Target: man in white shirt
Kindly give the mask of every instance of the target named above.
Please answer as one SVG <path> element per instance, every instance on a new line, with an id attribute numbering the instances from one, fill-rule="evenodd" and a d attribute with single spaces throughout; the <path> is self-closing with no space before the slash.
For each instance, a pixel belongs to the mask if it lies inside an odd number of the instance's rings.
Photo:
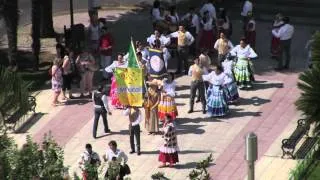
<path id="1" fill-rule="evenodd" d="M 272 33 L 275 37 L 280 38 L 280 54 L 278 62 L 278 68 L 275 69 L 277 70 L 288 69 L 290 64 L 291 56 L 291 40 L 293 36 L 294 32 L 294 28 L 293 26 L 289 24 L 290 20 L 289 17 L 284 17 L 283 19 L 284 25 L 277 30 L 276 29 L 272 30 Z M 285 61 L 285 65 L 283 67 L 283 55 L 287 56 L 286 57 Z"/>
<path id="2" fill-rule="evenodd" d="M 188 72 L 189 66 L 188 61 L 189 51 L 189 47 L 193 44 L 195 40 L 193 36 L 192 36 L 190 32 L 186 31 L 184 26 L 182 25 L 180 25 L 178 31 L 174 32 L 169 35 L 171 37 L 178 38 L 178 57 L 180 65 L 178 65 L 178 68 L 177 73 L 180 73 L 181 71 L 181 67 L 184 67 L 185 74 L 189 73 Z"/>
<path id="3" fill-rule="evenodd" d="M 253 9 L 253 5 L 251 1 L 252 0 L 246 0 L 243 5 L 241 13 L 241 15 L 243 19 L 243 29 L 245 30 L 248 20 L 249 22 L 248 15 L 250 13 L 252 13 Z"/>
<path id="4" fill-rule="evenodd" d="M 111 132 L 108 126 L 107 116 L 107 112 L 110 116 L 112 114 L 109 108 L 108 103 L 107 96 L 105 93 L 105 88 L 103 85 L 99 85 L 98 90 L 93 93 L 92 96 L 92 100 L 94 103 L 94 113 L 95 111 L 93 130 L 93 137 L 96 138 L 97 138 L 96 134 L 98 125 L 98 122 L 101 115 L 103 119 L 104 129 L 105 133 L 109 133 Z"/>
<path id="5" fill-rule="evenodd" d="M 96 168 L 95 170 L 96 178 L 98 178 L 98 174 L 97 170 L 101 163 L 101 162 L 100 158 L 98 154 L 92 150 L 92 145 L 90 144 L 86 144 L 85 148 L 87 149 L 82 153 L 79 162 L 78 160 L 79 167 L 82 171 L 83 179 L 87 179 L 88 177 L 87 171 L 86 167 L 88 163 L 89 164 Z"/>
<path id="6" fill-rule="evenodd" d="M 141 153 L 140 150 L 140 125 L 139 125 L 141 121 L 141 111 L 136 107 L 129 107 L 124 111 L 124 115 L 129 116 L 129 124 L 130 142 L 131 149 L 130 154 L 131 154 L 135 153 L 135 149 L 134 138 L 135 136 L 136 141 L 137 153 L 138 157 Z"/>
<path id="7" fill-rule="evenodd" d="M 187 28 L 187 32 L 188 30 L 196 40 L 197 38 L 197 36 L 200 30 L 200 20 L 198 15 L 196 14 L 195 9 L 194 7 L 190 7 L 189 10 L 189 12 L 181 18 L 183 22 L 184 21 L 189 25 L 185 28 Z M 190 48 L 190 54 L 191 54 L 195 56 L 196 54 L 196 43 L 193 43 Z"/>

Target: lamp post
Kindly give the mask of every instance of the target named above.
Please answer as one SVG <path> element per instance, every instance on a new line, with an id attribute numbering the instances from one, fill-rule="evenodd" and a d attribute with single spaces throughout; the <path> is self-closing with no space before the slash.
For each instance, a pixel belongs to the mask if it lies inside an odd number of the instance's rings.
<path id="1" fill-rule="evenodd" d="M 73 10 L 73 0 L 71 0 L 69 1 L 70 11 L 70 20 L 71 28 L 74 24 L 74 18 L 73 13 L 74 15 Z"/>
<path id="2" fill-rule="evenodd" d="M 255 171 L 254 163 L 257 159 L 258 152 L 257 143 L 257 136 L 252 132 L 245 137 L 246 147 L 246 153 L 245 160 L 247 161 L 248 165 L 248 180 L 254 180 L 255 178 L 255 174 L 254 169 Z"/>

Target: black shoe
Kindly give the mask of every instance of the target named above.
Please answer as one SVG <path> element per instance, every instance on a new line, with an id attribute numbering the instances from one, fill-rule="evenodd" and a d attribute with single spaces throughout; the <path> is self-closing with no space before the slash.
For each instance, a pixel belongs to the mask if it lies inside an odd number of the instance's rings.
<path id="1" fill-rule="evenodd" d="M 129 154 L 131 154 L 135 153 L 135 151 L 130 151 Z"/>
<path id="2" fill-rule="evenodd" d="M 189 114 L 193 112 L 193 110 L 189 110 L 188 112 Z"/>
<path id="3" fill-rule="evenodd" d="M 202 113 L 205 114 L 206 114 L 206 110 L 203 110 Z"/>
<path id="4" fill-rule="evenodd" d="M 140 156 L 141 154 L 141 152 L 137 152 L 137 155 Z"/>
<path id="5" fill-rule="evenodd" d="M 199 103 L 200 101 L 200 99 L 198 99 L 197 98 L 196 103 Z"/>

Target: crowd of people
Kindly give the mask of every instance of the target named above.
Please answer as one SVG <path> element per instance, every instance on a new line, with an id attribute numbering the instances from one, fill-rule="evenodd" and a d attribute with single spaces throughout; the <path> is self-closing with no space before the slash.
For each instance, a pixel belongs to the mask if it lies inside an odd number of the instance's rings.
<path id="1" fill-rule="evenodd" d="M 178 14 L 176 6 L 164 7 L 159 1 L 155 0 L 150 13 L 152 18 L 152 25 L 154 33 L 142 41 L 135 41 L 136 55 L 139 66 L 142 70 L 145 78 L 143 114 L 140 107 L 130 107 L 121 103 L 117 93 L 117 81 L 113 74 L 116 68 L 128 68 L 129 53 L 117 53 L 116 60 L 112 60 L 114 44 L 113 39 L 105 23 L 99 21 L 98 14 L 90 11 L 90 24 L 88 28 L 88 46 L 76 55 L 70 48 L 64 48 L 59 42 L 57 46 L 57 57 L 54 61 L 51 71 L 54 96 L 52 103 L 55 106 L 59 104 L 58 98 L 62 90 L 64 100 L 72 99 L 71 84 L 77 78 L 80 82 L 80 98 L 89 95 L 94 103 L 94 116 L 93 137 L 97 139 L 97 127 L 100 116 L 102 116 L 105 133 L 112 133 L 108 126 L 107 114 L 112 116 L 112 109 L 124 110 L 123 115 L 128 117 L 131 150 L 130 154 L 134 153 L 141 154 L 140 137 L 141 123 L 144 116 L 144 126 L 149 135 L 161 134 L 163 138 L 163 144 L 160 148 L 158 160 L 162 163 L 159 167 L 173 167 L 179 160 L 176 127 L 177 125 L 175 121 L 178 117 L 178 111 L 175 101 L 177 84 L 175 80 L 176 75 L 190 75 L 190 92 L 189 113 L 193 113 L 195 101 L 201 102 L 203 114 L 207 114 L 211 117 L 222 117 L 229 114 L 229 105 L 236 103 L 240 99 L 238 89 L 249 89 L 253 87 L 254 75 L 253 60 L 259 56 L 255 53 L 256 33 L 256 23 L 253 17 L 253 3 L 249 0 L 244 1 L 243 8 L 241 14 L 243 21 L 243 37 L 235 47 L 230 40 L 233 29 L 226 9 L 222 7 L 216 9 L 215 4 L 209 0 L 198 10 L 194 7 L 190 7 L 188 12 L 182 16 Z M 289 18 L 278 14 L 274 22 L 272 33 L 273 34 L 271 50 L 272 57 L 279 59 L 279 70 L 289 68 L 290 58 L 290 44 L 294 29 L 289 23 Z M 115 168 L 119 179 L 129 173 L 127 163 L 128 158 L 124 152 L 118 149 L 115 140 L 109 143 L 110 148 L 103 159 L 111 163 L 106 175 L 114 174 L 111 170 Z M 99 155 L 93 152 L 91 145 L 87 143 L 85 152 L 81 155 L 80 166 L 86 178 L 86 169 L 84 164 L 94 159 L 93 164 L 100 165 Z M 97 89 L 93 91 L 92 81 L 94 73 L 101 70 L 103 79 Z M 160 61 L 153 59 L 151 52 L 157 52 L 161 54 Z M 286 56 L 285 66 L 282 63 L 282 55 Z M 111 85 L 110 91 L 106 93 L 110 81 Z"/>

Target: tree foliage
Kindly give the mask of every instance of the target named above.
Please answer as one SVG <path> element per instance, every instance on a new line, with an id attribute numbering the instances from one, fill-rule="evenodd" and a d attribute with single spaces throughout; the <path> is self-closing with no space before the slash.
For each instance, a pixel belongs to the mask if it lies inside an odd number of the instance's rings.
<path id="1" fill-rule="evenodd" d="M 312 54 L 311 52 L 312 58 L 311 56 L 312 60 L 312 64 L 316 66 L 320 66 L 320 33 L 318 30 L 313 36 L 313 42 L 311 48 Z"/>
<path id="2" fill-rule="evenodd" d="M 39 145 L 32 141 L 31 137 L 27 135 L 27 141 L 20 150 L 18 148 L 13 139 L 4 134 L 5 135 L 0 136 L 0 163 L 2 167 L 2 173 L 3 177 L 0 177 L 1 179 L 16 180 L 16 179 L 23 180 L 37 179 L 44 180 L 63 180 L 65 177 L 66 168 L 63 163 L 63 151 L 51 137 L 46 135 L 43 141 L 43 147 L 40 149 Z"/>

